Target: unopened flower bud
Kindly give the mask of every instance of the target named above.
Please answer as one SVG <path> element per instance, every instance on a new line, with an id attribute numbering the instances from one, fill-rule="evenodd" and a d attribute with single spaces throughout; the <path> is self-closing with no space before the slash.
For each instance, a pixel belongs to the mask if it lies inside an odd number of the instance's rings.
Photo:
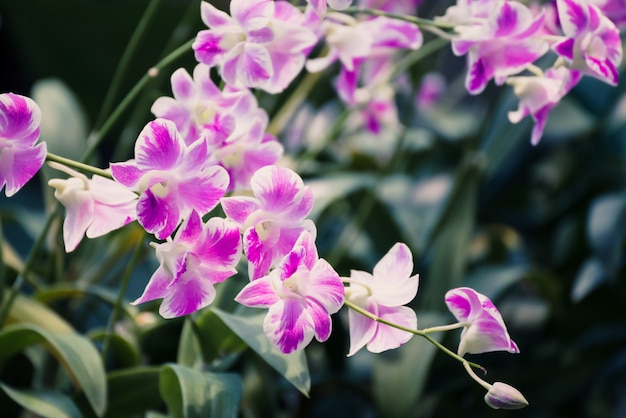
<path id="1" fill-rule="evenodd" d="M 484 399 L 489 406 L 495 409 L 501 409 L 512 410 L 524 408 L 528 405 L 528 401 L 524 397 L 518 390 L 511 386 L 500 382 L 495 382 L 490 388 Z"/>

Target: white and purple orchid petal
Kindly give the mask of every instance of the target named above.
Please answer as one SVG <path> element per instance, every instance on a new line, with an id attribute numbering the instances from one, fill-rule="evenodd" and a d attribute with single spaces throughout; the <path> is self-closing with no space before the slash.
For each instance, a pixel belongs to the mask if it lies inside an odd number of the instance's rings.
<path id="1" fill-rule="evenodd" d="M 619 75 L 617 70 L 615 66 L 608 60 L 604 60 L 600 59 L 590 56 L 586 56 L 585 61 L 590 70 L 593 72 L 596 77 L 609 84 L 615 86 L 618 84 L 619 79 Z"/>
<path id="2" fill-rule="evenodd" d="M 183 68 L 178 68 L 171 76 L 171 82 L 172 92 L 176 100 L 183 101 L 189 100 L 193 98 L 196 94 L 196 87 L 194 81 L 189 73 Z"/>
<path id="3" fill-rule="evenodd" d="M 194 252 L 204 264 L 217 270 L 226 271 L 230 271 L 234 269 L 241 258 L 242 244 L 240 233 L 236 225 L 216 216 L 208 220 L 204 227 L 204 239 L 194 248 Z"/>
<path id="4" fill-rule="evenodd" d="M 423 36 L 418 26 L 412 23 L 396 19 L 384 17 L 377 17 L 377 18 L 366 22 L 367 26 L 371 28 L 377 35 L 373 39 L 372 46 L 379 47 L 383 47 L 409 49 L 417 49 L 421 47 L 423 42 Z"/>
<path id="5" fill-rule="evenodd" d="M 187 218 L 186 218 L 177 232 L 175 238 L 175 242 L 179 244 L 185 244 L 188 248 L 193 248 L 195 243 L 196 243 L 202 234 L 203 229 L 202 222 L 200 215 L 193 209 Z M 197 251 L 191 250 L 195 253 Z"/>
<path id="6" fill-rule="evenodd" d="M 468 69 L 465 81 L 465 86 L 468 92 L 472 95 L 480 94 L 485 88 L 488 82 L 493 77 L 493 69 L 487 66 L 485 61 L 479 56 L 471 51 L 468 55 Z"/>
<path id="7" fill-rule="evenodd" d="M 530 23 L 521 31 L 512 36 L 512 39 L 526 40 L 528 38 L 537 34 L 543 33 L 541 32 L 546 30 L 545 27 L 546 15 L 544 10 L 542 9 L 540 13 L 532 17 Z"/>
<path id="8" fill-rule="evenodd" d="M 357 89 L 358 81 L 358 75 L 356 71 L 349 71 L 342 66 L 336 81 L 336 86 L 338 94 L 342 101 L 349 105 L 355 105 L 355 93 Z"/>
<path id="9" fill-rule="evenodd" d="M 157 119 L 148 123 L 141 132 L 135 144 L 135 163 L 139 169 L 163 170 L 167 170 L 176 166 L 179 162 L 183 154 L 184 142 L 182 138 L 179 134 L 174 123 L 165 119 Z"/>
<path id="10" fill-rule="evenodd" d="M 226 55 L 222 69 L 223 77 L 226 82 L 234 85 L 236 81 L 247 87 L 252 88 L 261 86 L 272 77 L 273 73 L 272 63 L 269 52 L 265 46 L 248 42 L 241 45 L 241 48 L 235 49 L 230 52 Z"/>
<path id="11" fill-rule="evenodd" d="M 267 308 L 281 301 L 276 292 L 272 282 L 275 275 L 270 274 L 249 283 L 243 288 L 235 298 L 235 301 L 246 306 L 257 308 Z"/>
<path id="12" fill-rule="evenodd" d="M 385 324 L 377 323 L 375 332 L 371 339 L 367 344 L 368 351 L 375 353 L 379 353 L 388 350 L 397 348 L 412 338 L 413 334 L 402 330 L 397 329 Z M 378 309 L 378 316 L 383 319 L 396 324 L 412 329 L 417 329 L 417 318 L 415 313 L 411 308 L 403 306 L 395 307 L 387 307 L 379 304 Z"/>
<path id="13" fill-rule="evenodd" d="M 90 182 L 89 191 L 94 201 L 94 214 L 93 219 L 86 232 L 86 236 L 89 238 L 99 237 L 119 228 L 135 220 L 136 216 L 137 195 L 113 181 L 99 176 L 93 176 Z"/>
<path id="14" fill-rule="evenodd" d="M 274 12 L 274 2 L 270 0 L 232 0 L 230 6 L 231 16 L 248 32 L 260 29 L 267 26 Z"/>
<path id="15" fill-rule="evenodd" d="M 311 319 L 311 324 L 313 328 L 316 339 L 320 342 L 326 341 L 330 336 L 332 329 L 332 322 L 329 313 L 325 309 L 316 299 L 306 298 L 306 311 Z"/>
<path id="16" fill-rule="evenodd" d="M 568 38 L 564 40 L 556 43 L 552 47 L 555 53 L 566 58 L 570 60 L 574 60 L 574 50 L 575 40 L 572 38 Z"/>
<path id="17" fill-rule="evenodd" d="M 218 28 L 222 29 L 234 25 L 234 23 L 229 15 L 223 11 L 218 9 L 209 2 L 203 1 L 201 4 L 201 18 L 204 24 L 211 28 Z"/>
<path id="18" fill-rule="evenodd" d="M 296 299 L 286 299 L 279 301 L 271 306 L 265 319 L 263 328 L 266 335 L 272 344 L 281 352 L 287 354 L 301 349 L 310 343 L 314 335 L 311 318 L 306 310 L 303 301 Z"/>
<path id="19" fill-rule="evenodd" d="M 203 30 L 198 33 L 192 45 L 192 49 L 194 50 L 195 59 L 199 62 L 211 67 L 221 64 L 224 56 L 228 51 L 221 46 L 222 37 L 209 30 Z"/>
<path id="20" fill-rule="evenodd" d="M 585 1 L 581 0 L 556 0 L 559 21 L 565 35 L 571 38 L 576 37 L 588 30 L 590 17 L 589 16 L 589 7 Z"/>
<path id="21" fill-rule="evenodd" d="M 273 247 L 264 245 L 264 243 L 259 237 L 256 228 L 250 228 L 243 234 L 243 249 L 248 261 L 248 269 L 249 279 L 253 281 L 267 274 L 275 260 L 275 252 Z"/>
<path id="22" fill-rule="evenodd" d="M 535 124 L 531 132 L 531 143 L 534 147 L 539 143 L 544 131 L 545 125 L 547 121 L 549 113 L 553 106 L 545 106 L 545 107 L 532 114 L 532 117 L 535 122 Z"/>
<path id="23" fill-rule="evenodd" d="M 194 67 L 193 74 L 194 85 L 199 89 L 201 96 L 207 99 L 216 100 L 222 105 L 222 93 L 218 87 L 216 86 L 211 77 L 211 67 L 201 63 L 199 63 Z"/>
<path id="24" fill-rule="evenodd" d="M 529 9 L 523 4 L 516 2 L 505 1 L 500 3 L 500 7 L 495 11 L 493 17 L 488 21 L 496 37 L 503 37 L 510 36 L 522 30 L 522 28 L 527 27 L 532 20 L 532 15 Z"/>
<path id="25" fill-rule="evenodd" d="M 221 205 L 224 212 L 228 218 L 234 222 L 241 228 L 244 226 L 248 217 L 253 213 L 260 209 L 259 201 L 256 198 L 244 196 L 237 196 L 235 197 L 226 197 L 221 199 Z"/>
<path id="26" fill-rule="evenodd" d="M 316 14 L 320 16 L 324 16 L 326 13 L 327 9 L 327 5 L 326 0 L 307 0 L 307 4 L 308 2 L 313 8 Z"/>
<path id="27" fill-rule="evenodd" d="M 242 151 L 230 149 L 235 153 L 243 152 L 239 166 L 227 166 L 224 161 L 228 159 L 229 146 L 222 148 L 215 153 L 220 161 L 226 168 L 229 173 L 231 181 L 230 186 L 231 190 L 250 190 L 250 181 L 255 172 L 259 169 L 265 166 L 273 165 L 279 160 L 282 155 L 284 150 L 282 145 L 274 137 L 267 136 L 272 139 L 246 148 Z M 241 145 L 232 146 L 239 148 Z"/>
<path id="28" fill-rule="evenodd" d="M 286 54 L 275 52 L 271 52 L 270 55 L 273 71 L 272 76 L 259 88 L 271 94 L 278 94 L 285 90 L 297 76 L 304 66 L 306 59 L 303 54 L 294 54 L 292 53 Z"/>
<path id="29" fill-rule="evenodd" d="M 196 272 L 187 270 L 175 285 L 170 287 L 160 306 L 159 311 L 160 315 L 165 318 L 174 318 L 190 314 L 209 305 L 215 299 L 216 293 L 214 286 L 207 280 L 201 277 L 195 275 Z"/>
<path id="30" fill-rule="evenodd" d="M 463 331 L 459 345 L 458 354 L 462 356 L 466 353 L 473 354 L 477 354 L 495 351 L 507 351 L 513 353 L 519 353 L 517 345 L 511 340 L 503 324 L 493 318 L 485 316 L 475 321 L 471 326 Z"/>
<path id="31" fill-rule="evenodd" d="M 122 185 L 136 191 L 139 182 L 141 178 L 145 173 L 145 171 L 137 167 L 135 160 L 131 160 L 121 163 L 110 163 L 110 167 L 113 178 Z"/>
<path id="32" fill-rule="evenodd" d="M 481 307 L 481 303 L 478 297 L 477 292 L 470 288 L 463 288 L 450 289 L 445 296 L 445 302 L 451 312 L 459 322 L 465 322 L 472 321 L 477 314 Z"/>
<path id="33" fill-rule="evenodd" d="M 228 174 L 224 168 L 219 166 L 213 166 L 205 169 L 195 178 L 190 176 L 183 181 L 179 181 L 177 185 L 177 197 L 178 205 L 183 205 L 188 208 L 193 208 L 203 215 L 207 213 L 215 207 L 223 196 L 228 186 L 230 180 Z"/>
<path id="34" fill-rule="evenodd" d="M 94 219 L 94 202 L 89 192 L 84 189 L 84 184 L 82 179 L 72 177 L 65 180 L 55 179 L 49 180 L 49 185 L 55 188 L 54 196 L 66 209 L 66 214 L 63 226 L 63 236 L 66 252 L 71 252 L 78 246 L 84 235 L 87 229 Z"/>
<path id="35" fill-rule="evenodd" d="M 275 35 L 273 44 L 267 46 L 272 53 L 278 52 L 288 54 L 307 55 L 311 48 L 318 42 L 319 38 L 303 21 L 304 16 L 296 7 L 287 2 L 276 2 L 276 13 L 274 17 L 275 24 L 271 27 Z"/>
<path id="36" fill-rule="evenodd" d="M 290 220 L 297 221 L 302 219 L 310 213 L 313 205 L 313 194 L 309 187 L 305 187 L 303 182 L 299 175 L 291 170 L 283 167 L 271 166 L 267 166 L 258 170 L 253 176 L 251 180 L 251 187 L 255 195 L 259 200 L 261 206 L 265 211 L 283 214 Z"/>
<path id="37" fill-rule="evenodd" d="M 337 273 L 327 261 L 323 259 L 318 259 L 310 271 L 309 278 L 306 287 L 306 291 L 307 297 L 316 299 L 325 309 L 330 315 L 338 312 L 343 305 L 345 297 L 345 289 L 343 284 Z"/>
<path id="38" fill-rule="evenodd" d="M 528 65 L 547 52 L 549 48 L 546 42 L 540 41 L 535 42 L 531 40 L 525 43 L 521 42 L 511 44 L 502 49 L 500 54 L 494 54 L 485 58 L 485 67 L 492 69 L 487 72 L 493 74 L 494 81 L 497 85 L 501 85 L 505 82 L 506 77 L 517 74 L 525 69 Z"/>
<path id="39" fill-rule="evenodd" d="M 150 109 L 151 113 L 155 115 L 155 117 L 170 120 L 176 125 L 180 133 L 184 135 L 189 128 L 191 116 L 189 108 L 188 109 L 179 102 L 173 98 L 164 96 L 156 99 Z"/>
<path id="40" fill-rule="evenodd" d="M 265 44 L 273 42 L 275 38 L 275 35 L 273 29 L 269 27 L 264 27 L 259 29 L 248 32 L 246 41 L 257 44 Z"/>
<path id="41" fill-rule="evenodd" d="M 155 193 L 152 188 L 145 191 L 139 198 L 137 204 L 137 219 L 147 232 L 154 234 L 158 239 L 162 240 L 170 236 L 177 226 L 180 221 L 180 211 L 176 203 L 169 194 L 162 195 L 159 190 Z"/>
<path id="42" fill-rule="evenodd" d="M 131 304 L 136 305 L 155 300 L 164 298 L 168 292 L 168 287 L 173 278 L 166 269 L 161 266 L 152 275 L 141 296 Z"/>
<path id="43" fill-rule="evenodd" d="M 42 166 L 45 160 L 47 151 L 46 143 L 41 143 L 31 148 L 12 147 L 6 148 L 0 148 L 0 189 L 5 185 L 5 195 L 9 197 L 13 196 L 18 191 L 37 173 Z M 0 135 L 0 140 L 4 139 Z"/>
<path id="44" fill-rule="evenodd" d="M 303 231 L 307 232 L 313 242 L 315 241 L 317 231 L 314 222 L 308 219 L 293 224 L 287 225 L 280 225 L 278 221 L 273 222 L 273 227 L 279 233 L 275 236 L 275 240 L 271 237 L 265 239 L 265 245 L 272 247 L 274 255 L 274 261 L 276 262 L 291 250 Z"/>
<path id="45" fill-rule="evenodd" d="M 373 270 L 373 274 L 374 280 L 372 284 L 372 292 L 377 302 L 387 306 L 396 306 L 405 305 L 415 298 L 418 289 L 419 283 L 418 275 L 412 276 L 413 264 L 413 258 L 410 250 L 404 243 L 396 243 L 375 266 Z"/>
<path id="46" fill-rule="evenodd" d="M 94 175 L 90 181 L 90 192 L 96 202 L 108 205 L 113 205 L 124 204 L 128 202 L 137 200 L 138 195 L 115 181 L 96 175 Z"/>
<path id="47" fill-rule="evenodd" d="M 349 351 L 347 355 L 351 356 L 355 354 L 368 343 L 371 341 L 375 333 L 376 333 L 377 323 L 371 319 L 359 313 L 349 309 L 349 323 L 350 345 Z M 362 295 L 358 296 L 360 297 L 350 299 L 351 302 L 364 309 L 376 316 L 378 316 L 378 307 L 374 302 Z"/>
<path id="48" fill-rule="evenodd" d="M 335 49 L 331 49 L 326 56 L 307 60 L 305 66 L 308 72 L 312 73 L 316 73 L 322 71 L 327 68 L 339 59 L 339 52 Z"/>
<path id="49" fill-rule="evenodd" d="M 9 141 L 13 147 L 25 148 L 29 148 L 33 146 L 39 138 L 41 119 L 41 111 L 38 105 L 31 99 L 27 97 L 12 93 L 0 94 L 0 138 Z"/>

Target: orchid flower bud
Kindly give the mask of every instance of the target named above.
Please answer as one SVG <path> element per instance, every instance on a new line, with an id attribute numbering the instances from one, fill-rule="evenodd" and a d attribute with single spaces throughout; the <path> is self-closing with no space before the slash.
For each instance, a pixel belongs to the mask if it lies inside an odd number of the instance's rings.
<path id="1" fill-rule="evenodd" d="M 499 409 L 514 410 L 523 408 L 527 406 L 528 402 L 518 390 L 511 386 L 501 382 L 495 382 L 489 389 L 484 398 L 485 402 L 493 409 Z"/>

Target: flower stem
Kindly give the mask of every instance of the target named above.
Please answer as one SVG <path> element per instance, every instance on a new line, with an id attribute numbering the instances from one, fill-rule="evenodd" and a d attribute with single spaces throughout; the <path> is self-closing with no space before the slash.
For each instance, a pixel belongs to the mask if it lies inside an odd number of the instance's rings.
<path id="1" fill-rule="evenodd" d="M 105 170 L 98 168 L 63 157 L 51 153 L 47 153 L 46 161 L 50 161 L 58 163 L 78 170 L 96 175 L 110 179 L 113 179 L 111 173 Z"/>
<path id="2" fill-rule="evenodd" d="M 420 27 L 436 27 L 444 29 L 453 29 L 455 25 L 451 24 L 452 23 L 439 22 L 414 16 L 386 12 L 381 10 L 366 8 L 361 8 L 356 6 L 354 7 L 349 7 L 342 11 L 343 13 L 352 14 L 356 14 L 360 13 L 391 18 L 406 21 L 414 24 Z"/>
<path id="3" fill-rule="evenodd" d="M 357 312 L 376 322 L 381 323 L 406 332 L 423 337 L 442 351 L 456 360 L 464 364 L 467 364 L 472 367 L 484 370 L 482 366 L 472 362 L 469 362 L 464 358 L 455 353 L 436 340 L 428 334 L 434 328 L 430 328 L 423 330 L 413 329 L 391 322 L 379 317 L 364 309 L 345 299 L 344 305 Z"/>
<path id="4" fill-rule="evenodd" d="M 107 359 L 115 324 L 121 312 L 125 294 L 133 271 L 138 261 L 143 249 L 144 234 L 142 233 L 139 237 L 133 254 L 123 273 L 116 301 L 110 317 L 103 343 L 102 356 L 103 361 L 106 362 Z"/>
<path id="5" fill-rule="evenodd" d="M 190 40 L 169 54 L 156 65 L 148 70 L 144 75 L 124 98 L 119 104 L 100 128 L 91 133 L 88 139 L 88 147 L 80 161 L 88 161 L 91 157 L 102 140 L 142 90 L 158 73 L 190 50 L 195 38 Z"/>

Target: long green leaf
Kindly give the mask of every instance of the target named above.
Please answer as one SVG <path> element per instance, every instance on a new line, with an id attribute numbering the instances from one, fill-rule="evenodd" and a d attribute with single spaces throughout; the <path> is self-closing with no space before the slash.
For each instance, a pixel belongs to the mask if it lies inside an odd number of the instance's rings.
<path id="1" fill-rule="evenodd" d="M 303 395 L 308 396 L 311 382 L 305 355 L 303 351 L 289 354 L 285 354 L 281 353 L 272 346 L 263 331 L 263 323 L 265 312 L 251 316 L 243 316 L 233 315 L 213 308 L 216 315 L 252 349 L 299 390 Z"/>
<path id="2" fill-rule="evenodd" d="M 108 398 L 108 405 L 105 418 L 120 418 L 133 417 L 152 409 L 159 409 L 163 404 L 159 390 L 159 378 L 161 371 L 161 367 L 135 367 L 109 373 L 108 378 L 109 395 Z"/>
<path id="3" fill-rule="evenodd" d="M 82 416 L 80 412 L 72 400 L 66 395 L 48 390 L 20 390 L 14 389 L 4 384 L 0 383 L 0 388 L 13 400 L 24 408 L 35 413 L 45 418 L 81 418 Z"/>
<path id="4" fill-rule="evenodd" d="M 238 413 L 243 390 L 240 376 L 233 374 L 203 373 L 190 368 L 174 364 L 164 366 L 160 375 L 159 383 L 161 395 L 168 407 L 169 414 L 177 418 L 236 418 Z"/>
<path id="5" fill-rule="evenodd" d="M 107 386 L 104 368 L 99 353 L 91 342 L 83 336 L 73 333 L 56 334 L 45 331 L 35 325 L 18 325 L 4 328 L 0 334 L 0 359 L 6 358 L 34 344 L 47 343 L 53 353 L 63 365 L 84 393 L 95 413 L 99 416 L 103 416 L 106 405 Z"/>

